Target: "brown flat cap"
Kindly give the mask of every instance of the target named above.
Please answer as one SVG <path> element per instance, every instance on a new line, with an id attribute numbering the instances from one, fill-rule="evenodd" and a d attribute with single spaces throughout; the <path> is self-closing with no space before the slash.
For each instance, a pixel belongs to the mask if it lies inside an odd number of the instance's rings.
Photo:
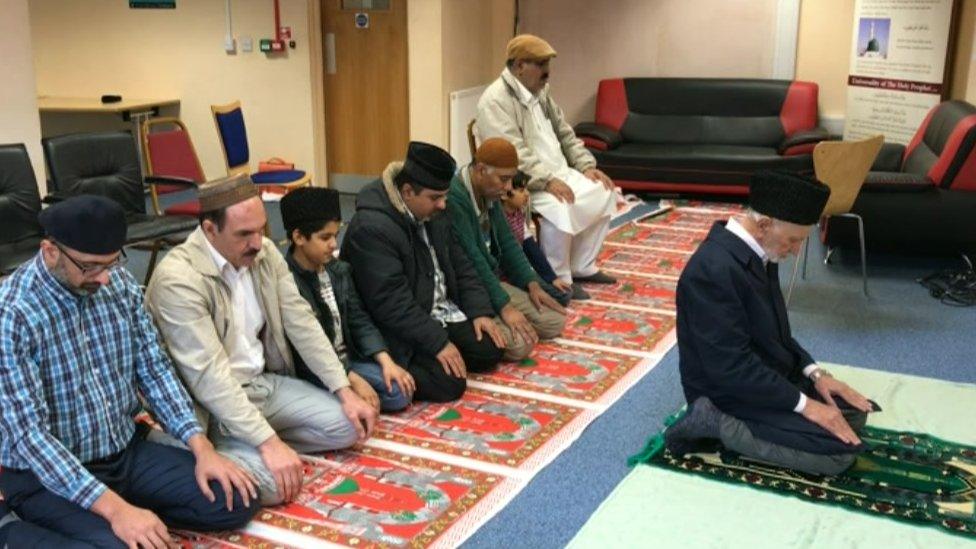
<path id="1" fill-rule="evenodd" d="M 514 146 L 508 141 L 502 138 L 495 137 L 488 139 L 481 144 L 476 151 L 475 156 L 475 160 L 480 163 L 497 168 L 501 168 L 505 169 L 518 167 L 518 155 Z"/>
<path id="2" fill-rule="evenodd" d="M 260 195 L 259 189 L 253 183 L 249 175 L 241 174 L 206 182 L 199 187 L 198 194 L 201 212 L 207 212 L 219 210 Z"/>
<path id="3" fill-rule="evenodd" d="M 537 36 L 529 34 L 521 34 L 511 39 L 507 46 L 507 60 L 512 60 L 521 59 L 535 61 L 540 61 L 549 59 L 556 56 L 557 54 L 550 44 Z"/>

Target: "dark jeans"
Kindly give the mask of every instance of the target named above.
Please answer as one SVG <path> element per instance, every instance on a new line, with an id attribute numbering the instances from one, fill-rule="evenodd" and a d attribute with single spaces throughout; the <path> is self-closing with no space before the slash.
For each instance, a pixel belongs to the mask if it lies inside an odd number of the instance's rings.
<path id="1" fill-rule="evenodd" d="M 154 512 L 168 527 L 205 531 L 238 529 L 244 526 L 258 510 L 259 506 L 252 501 L 250 508 L 245 508 L 239 494 L 234 492 L 233 511 L 227 511 L 224 493 L 218 483 L 211 481 L 210 487 L 216 497 L 215 503 L 209 502 L 200 490 L 194 475 L 195 457 L 188 451 L 147 441 L 138 433 L 126 449 L 114 456 L 85 466 L 93 475 L 131 504 Z M 50 547 L 60 549 L 98 547 L 122 548 L 126 547 L 114 534 L 109 523 L 98 515 L 47 490 L 31 471 L 4 469 L 0 475 L 0 490 L 9 506 L 22 520 L 0 529 L 0 547 Z"/>
<path id="2" fill-rule="evenodd" d="M 442 402 L 457 400 L 462 396 L 466 388 L 466 379 L 454 377 L 446 372 L 436 357 L 425 350 L 415 354 L 410 364 L 406 366 L 407 371 L 414 377 L 416 384 L 415 400 Z M 446 327 L 449 339 L 458 349 L 464 360 L 468 372 L 482 373 L 494 369 L 502 359 L 503 351 L 496 346 L 487 334 L 483 334 L 481 341 L 477 341 L 471 320 L 469 320 L 461 323 L 448 323 Z"/>

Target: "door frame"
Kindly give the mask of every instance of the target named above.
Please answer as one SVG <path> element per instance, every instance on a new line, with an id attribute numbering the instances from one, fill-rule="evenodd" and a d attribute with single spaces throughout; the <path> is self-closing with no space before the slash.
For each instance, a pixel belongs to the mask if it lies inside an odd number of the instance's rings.
<path id="1" fill-rule="evenodd" d="M 322 28 L 321 15 L 322 11 L 321 0 L 308 0 L 307 4 L 308 38 L 309 56 L 311 79 L 311 93 L 314 160 L 315 173 L 320 175 L 315 185 L 325 187 L 329 186 L 328 178 L 327 145 L 325 110 L 324 77 L 324 55 L 322 45 Z"/>

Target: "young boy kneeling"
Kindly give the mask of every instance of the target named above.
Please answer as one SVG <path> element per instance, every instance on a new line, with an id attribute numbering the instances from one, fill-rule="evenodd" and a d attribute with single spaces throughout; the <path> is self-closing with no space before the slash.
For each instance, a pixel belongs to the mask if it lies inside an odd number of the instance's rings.
<path id="1" fill-rule="evenodd" d="M 345 365 L 353 390 L 378 410 L 388 412 L 401 410 L 409 404 L 415 389 L 415 382 L 409 373 L 393 361 L 382 336 L 363 306 L 354 284 L 350 265 L 334 257 L 341 220 L 339 193 L 331 189 L 307 187 L 291 191 L 282 198 L 280 206 L 284 226 L 291 242 L 286 258 L 300 293 L 309 303 L 340 359 Z M 296 353 L 296 372 L 299 377 L 317 385 L 322 385 Z"/>

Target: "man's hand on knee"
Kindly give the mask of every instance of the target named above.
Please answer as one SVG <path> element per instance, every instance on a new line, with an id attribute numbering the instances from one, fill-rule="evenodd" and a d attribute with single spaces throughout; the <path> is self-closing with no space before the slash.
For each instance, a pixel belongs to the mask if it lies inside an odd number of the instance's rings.
<path id="1" fill-rule="evenodd" d="M 499 349 L 503 349 L 507 346 L 505 340 L 500 330 L 491 317 L 482 316 L 475 318 L 472 322 L 472 326 L 477 341 L 482 341 L 483 337 L 488 336 Z"/>
<path id="2" fill-rule="evenodd" d="M 586 177 L 595 182 L 601 183 L 607 190 L 612 191 L 615 186 L 611 179 L 603 172 L 596 168 L 590 168 L 583 172 Z"/>
<path id="3" fill-rule="evenodd" d="M 235 488 L 240 494 L 245 507 L 250 507 L 250 501 L 258 499 L 256 481 L 251 474 L 240 467 L 232 461 L 217 453 L 208 439 L 203 434 L 196 434 L 187 442 L 196 460 L 194 473 L 200 490 L 210 502 L 216 501 L 216 497 L 209 485 L 210 480 L 216 481 L 222 488 L 225 496 L 225 504 L 228 511 L 233 511 L 233 492 Z"/>
<path id="4" fill-rule="evenodd" d="M 336 396 L 339 398 L 344 413 L 353 425 L 357 432 L 359 442 L 363 442 L 372 434 L 378 415 L 378 411 L 368 404 L 357 394 L 350 387 L 345 387 L 336 392 Z"/>
<path id="5" fill-rule="evenodd" d="M 134 549 L 138 547 L 158 549 L 166 549 L 174 545 L 167 528 L 157 515 L 148 510 L 131 505 L 113 491 L 107 490 L 92 504 L 91 511 L 99 515 L 109 523 L 115 536 L 129 547 Z"/>
<path id="6" fill-rule="evenodd" d="M 815 383 L 815 388 L 828 404 L 835 405 L 834 397 L 838 396 L 855 408 L 866 413 L 872 412 L 873 408 L 870 402 L 866 397 L 843 382 L 827 374 L 819 377 Z"/>
<path id="7" fill-rule="evenodd" d="M 443 368 L 446 373 L 451 376 L 462 379 L 466 377 L 466 367 L 462 356 L 459 350 L 452 342 L 448 342 L 444 347 L 436 356 L 436 358 Z"/>
<path id="8" fill-rule="evenodd" d="M 851 445 L 860 445 L 861 441 L 846 420 L 840 410 L 835 406 L 823 404 L 813 399 L 807 399 L 806 405 L 801 413 L 808 420 L 822 427 L 844 443 Z"/>
<path id="9" fill-rule="evenodd" d="M 501 311 L 500 316 L 502 320 L 512 333 L 514 342 L 517 346 L 519 339 L 528 345 L 534 345 L 538 340 L 537 334 L 528 319 L 520 311 L 510 304 L 507 304 Z"/>
<path id="10" fill-rule="evenodd" d="M 528 284 L 527 288 L 527 292 L 532 303 L 536 310 L 541 312 L 544 306 L 560 314 L 566 315 L 566 309 L 561 305 L 545 291 L 537 281 L 533 281 Z"/>
<path id="11" fill-rule="evenodd" d="M 284 502 L 292 501 L 298 496 L 303 484 L 303 465 L 297 453 L 276 435 L 273 435 L 258 447 L 259 452 L 265 465 L 274 477 L 279 492 Z"/>
<path id="12" fill-rule="evenodd" d="M 557 198 L 557 200 L 571 204 L 575 203 L 575 195 L 573 191 L 566 183 L 559 179 L 554 177 L 547 182 L 545 190 Z"/>

